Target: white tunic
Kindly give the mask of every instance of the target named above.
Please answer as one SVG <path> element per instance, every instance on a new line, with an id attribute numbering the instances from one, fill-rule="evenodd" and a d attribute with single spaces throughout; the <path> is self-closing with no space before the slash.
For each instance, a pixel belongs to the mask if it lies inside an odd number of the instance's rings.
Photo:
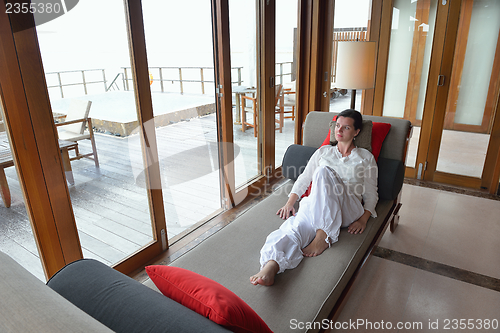
<path id="1" fill-rule="evenodd" d="M 378 168 L 374 157 L 369 151 L 363 148 L 354 148 L 347 157 L 343 157 L 337 146 L 328 145 L 319 148 L 312 156 L 308 162 L 304 171 L 298 178 L 292 188 L 291 193 L 295 193 L 300 197 L 304 194 L 311 182 L 313 174 L 318 166 L 329 166 L 338 173 L 345 185 L 348 185 L 348 190 L 356 196 L 361 201 L 363 201 L 365 209 L 371 212 L 372 216 L 377 217 L 375 207 L 378 201 L 377 184 Z"/>
<path id="2" fill-rule="evenodd" d="M 279 274 L 286 269 L 295 268 L 303 258 L 302 249 L 308 245 L 314 238 L 318 229 L 325 231 L 329 243 L 337 242 L 341 227 L 347 227 L 363 215 L 365 209 L 371 212 L 372 216 L 376 216 L 375 207 L 378 200 L 377 189 L 377 167 L 373 155 L 367 150 L 360 148 L 354 148 L 349 156 L 343 158 L 337 146 L 324 146 L 314 153 L 303 172 L 296 181 L 291 192 L 301 196 L 312 181 L 311 194 L 300 201 L 300 207 L 296 215 L 289 218 L 275 231 L 268 236 L 261 252 L 260 262 L 262 267 L 270 260 L 276 261 L 280 267 Z"/>

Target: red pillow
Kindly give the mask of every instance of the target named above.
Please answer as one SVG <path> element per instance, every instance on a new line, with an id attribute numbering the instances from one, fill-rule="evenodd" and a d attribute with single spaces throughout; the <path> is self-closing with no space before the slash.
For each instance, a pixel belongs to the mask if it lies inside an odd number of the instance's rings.
<path id="1" fill-rule="evenodd" d="M 258 315 L 254 310 L 235 294 L 220 284 L 208 278 L 188 270 L 176 267 L 160 265 L 146 266 L 146 271 L 148 275 L 160 291 L 166 296 L 172 299 L 211 320 L 235 332 L 272 332 L 262 319 Z"/>

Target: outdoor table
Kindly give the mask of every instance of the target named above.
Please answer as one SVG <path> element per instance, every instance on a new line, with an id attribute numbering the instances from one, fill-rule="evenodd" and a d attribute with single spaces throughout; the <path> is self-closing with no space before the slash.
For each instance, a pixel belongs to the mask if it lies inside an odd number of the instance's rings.
<path id="1" fill-rule="evenodd" d="M 238 125 L 242 124 L 241 122 L 242 112 L 242 108 L 245 107 L 241 105 L 241 95 L 244 95 L 248 93 L 256 93 L 256 88 L 243 86 L 232 86 L 232 91 L 235 95 L 235 105 L 236 103 L 235 109 L 236 111 L 234 124 Z"/>
<path id="2" fill-rule="evenodd" d="M 11 203 L 11 199 L 10 192 L 6 178 L 5 174 L 4 169 L 8 167 L 14 166 L 13 158 L 11 152 L 9 143 L 7 137 L 6 132 L 2 132 L 4 133 L 0 133 L 0 193 L 2 197 L 5 207 L 10 207 Z M 74 179 L 71 167 L 68 151 L 77 148 L 78 144 L 75 142 L 67 141 L 63 140 L 59 140 L 59 147 L 61 152 L 63 163 L 64 169 L 66 173 L 66 178 L 69 183 L 73 185 L 74 183 Z"/>

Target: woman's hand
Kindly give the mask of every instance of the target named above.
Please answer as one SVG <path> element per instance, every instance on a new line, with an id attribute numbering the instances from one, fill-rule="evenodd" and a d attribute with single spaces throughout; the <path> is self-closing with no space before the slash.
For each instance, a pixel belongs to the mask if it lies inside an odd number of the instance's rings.
<path id="1" fill-rule="evenodd" d="M 287 219 L 291 216 L 295 215 L 295 210 L 294 205 L 297 200 L 298 200 L 298 196 L 294 193 L 292 193 L 284 206 L 278 210 L 276 214 L 280 216 L 283 219 Z"/>
<path id="2" fill-rule="evenodd" d="M 291 207 L 288 203 L 278 210 L 277 215 L 278 215 L 283 219 L 287 219 L 291 216 L 295 215 L 295 209 L 292 204 Z"/>
<path id="3" fill-rule="evenodd" d="M 347 231 L 352 234 L 360 234 L 365 230 L 367 222 L 371 214 L 368 210 L 365 210 L 364 214 L 356 221 L 349 225 Z"/>

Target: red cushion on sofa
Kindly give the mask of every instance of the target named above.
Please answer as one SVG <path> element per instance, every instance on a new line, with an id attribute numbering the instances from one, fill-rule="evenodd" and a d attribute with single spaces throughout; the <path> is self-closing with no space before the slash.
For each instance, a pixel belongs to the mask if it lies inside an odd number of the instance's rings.
<path id="1" fill-rule="evenodd" d="M 235 332 L 272 332 L 262 319 L 258 315 L 254 310 L 235 294 L 220 284 L 208 278 L 188 270 L 176 267 L 160 265 L 146 266 L 146 271 L 148 275 L 160 291 L 166 296 L 217 323 Z"/>
<path id="2" fill-rule="evenodd" d="M 382 146 L 383 143 L 391 127 L 391 124 L 387 123 L 375 122 L 373 122 L 372 133 L 372 153 L 374 156 L 376 161 L 378 161 L 378 159 Z"/>

